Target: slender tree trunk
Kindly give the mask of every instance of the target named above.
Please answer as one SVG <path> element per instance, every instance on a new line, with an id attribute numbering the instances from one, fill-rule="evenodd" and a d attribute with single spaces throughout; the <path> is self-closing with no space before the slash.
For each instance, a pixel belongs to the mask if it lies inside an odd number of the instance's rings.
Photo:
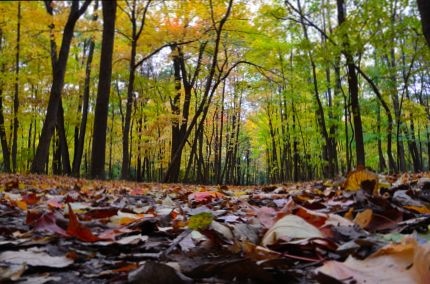
<path id="1" fill-rule="evenodd" d="M 392 153 L 392 142 L 393 124 L 394 124 L 392 115 L 389 107 L 379 90 L 375 83 L 357 66 L 354 66 L 361 75 L 369 84 L 376 95 L 385 112 L 387 116 L 388 123 L 387 130 L 387 152 L 390 172 L 397 172 L 397 167 L 394 159 Z"/>
<path id="2" fill-rule="evenodd" d="M 93 39 L 91 39 L 89 48 L 89 52 L 86 64 L 84 88 L 83 104 L 82 111 L 82 116 L 79 131 L 78 141 L 73 161 L 73 167 L 72 171 L 74 176 L 79 177 L 80 173 L 80 169 L 84 147 L 86 132 L 87 122 L 88 118 L 89 100 L 90 95 L 91 73 L 91 67 L 95 45 Z"/>
<path id="3" fill-rule="evenodd" d="M 59 140 L 58 131 L 59 130 L 54 129 L 53 139 L 52 148 L 53 155 L 52 164 L 52 173 L 55 175 L 60 175 L 61 173 L 61 148 Z"/>
<path id="4" fill-rule="evenodd" d="M 103 13 L 103 31 L 101 53 L 99 79 L 94 121 L 94 127 L 92 148 L 91 161 L 91 178 L 97 178 L 104 179 L 105 177 L 104 167 L 105 163 L 106 137 L 108 111 L 112 72 L 112 60 L 114 39 L 116 12 L 117 2 L 115 1 L 102 1 Z"/>
<path id="5" fill-rule="evenodd" d="M 112 153 L 113 153 L 112 149 L 113 145 L 114 127 L 114 121 L 115 115 L 114 108 L 112 105 L 111 110 L 111 122 L 110 133 L 109 152 L 109 164 L 108 171 L 110 180 L 111 179 L 113 178 L 112 165 Z"/>
<path id="6" fill-rule="evenodd" d="M 130 127 L 131 121 L 131 116 L 133 104 L 134 96 L 133 91 L 134 93 L 135 70 L 135 66 L 137 42 L 133 38 L 131 50 L 131 54 L 129 66 L 129 75 L 127 93 L 127 98 L 125 119 L 124 126 L 123 137 L 122 160 L 121 179 L 128 179 L 130 174 L 129 148 Z"/>
<path id="7" fill-rule="evenodd" d="M 349 90 L 351 98 L 351 108 L 353 117 L 354 127 L 354 134 L 356 146 L 356 152 L 357 166 L 365 166 L 365 150 L 364 145 L 362 124 L 361 117 L 359 101 L 359 97 L 358 80 L 356 72 L 354 63 L 353 56 L 349 50 L 350 48 L 349 40 L 347 34 L 344 34 L 343 41 L 343 53 L 345 57 L 347 62 L 348 76 L 348 80 Z M 341 25 L 346 21 L 346 9 L 345 0 L 337 0 L 338 23 Z"/>
<path id="8" fill-rule="evenodd" d="M 59 105 L 64 82 L 65 73 L 74 29 L 76 22 L 85 11 L 91 1 L 90 0 L 86 0 L 79 9 L 79 2 L 77 1 L 72 2 L 71 10 L 64 29 L 60 51 L 58 57 L 53 65 L 53 80 L 47 110 L 40 137 L 39 142 L 31 168 L 31 173 L 44 173 L 47 163 L 49 152 L 49 147 L 53 132 L 57 123 L 57 118 Z M 52 15 L 53 12 L 52 7 L 49 2 L 46 6 L 49 13 Z M 51 48 L 51 53 L 55 52 L 55 49 Z M 51 41 L 51 47 L 55 42 L 56 41 Z M 52 56 L 57 58 L 56 54 Z"/>
<path id="9" fill-rule="evenodd" d="M 224 122 L 224 113 L 225 87 L 225 83 L 224 81 L 221 96 L 221 107 L 220 122 L 219 143 L 219 147 L 218 147 L 216 155 L 218 155 L 218 163 L 216 171 L 217 175 L 216 176 L 216 180 L 218 184 L 222 183 L 221 173 L 222 159 L 222 148 L 223 142 Z"/>
<path id="10" fill-rule="evenodd" d="M 62 100 L 60 97 L 60 101 L 58 111 L 58 118 L 57 116 L 58 122 L 57 127 L 58 133 L 61 152 L 62 169 L 61 173 L 68 175 L 70 175 L 71 171 L 70 164 L 70 160 L 67 141 L 65 129 L 64 124 L 64 112 L 62 104 Z"/>
<path id="11" fill-rule="evenodd" d="M 19 108 L 19 84 L 20 62 L 19 64 L 20 58 L 20 45 L 21 23 L 21 1 L 18 1 L 17 24 L 16 36 L 15 65 L 15 84 L 14 86 L 15 90 L 13 102 L 13 127 L 12 150 L 12 171 L 15 172 L 17 171 L 17 140 L 19 124 L 18 116 Z"/>
<path id="12" fill-rule="evenodd" d="M 172 124 L 171 157 L 171 162 L 172 172 L 170 180 L 172 182 L 177 182 L 179 177 L 181 160 L 181 157 L 180 157 L 173 161 L 174 154 L 178 149 L 180 143 L 181 137 L 181 127 L 182 123 L 180 123 L 180 101 L 182 84 L 181 83 L 181 60 L 183 60 L 182 53 L 178 47 L 174 47 L 172 50 L 174 54 L 173 59 L 173 64 L 175 87 L 175 95 L 171 101 Z M 186 76 L 184 73 L 182 76 Z"/>
<path id="13" fill-rule="evenodd" d="M 7 139 L 5 123 L 4 115 L 3 102 L 3 80 L 0 79 L 0 138 L 2 150 L 3 158 L 3 170 L 6 172 L 11 172 L 10 161 L 10 153 L 8 144 Z M 3 40 L 3 33 L 1 28 L 0 31 L 0 52 L 3 48 L 2 44 Z M 1 67 L 1 74 L 3 75 L 5 72 L 5 64 L 3 63 Z"/>
<path id="14" fill-rule="evenodd" d="M 320 98 L 318 86 L 318 80 L 316 72 L 316 65 L 313 59 L 311 51 L 308 51 L 308 57 L 310 62 L 312 75 L 313 86 L 314 96 L 317 103 L 317 110 L 316 112 L 319 129 L 324 140 L 323 150 L 322 148 L 323 153 L 324 165 L 323 164 L 324 172 L 324 176 L 332 176 L 334 171 L 334 164 L 332 155 L 331 150 L 331 142 L 327 131 L 324 113 L 324 109 Z M 306 40 L 309 40 L 308 31 L 302 16 L 301 19 L 301 23 L 304 35 Z M 300 0 L 297 1 L 297 2 L 300 15 L 304 15 L 300 4 Z"/>
<path id="15" fill-rule="evenodd" d="M 378 103 L 377 110 L 377 134 L 378 136 L 377 141 L 378 145 L 378 149 L 379 165 L 378 163 L 379 168 L 379 172 L 384 172 L 386 165 L 385 160 L 383 154 L 382 147 L 382 143 L 381 139 L 382 135 L 381 130 L 381 116 L 380 103 Z"/>
<path id="16" fill-rule="evenodd" d="M 25 170 L 28 170 L 30 165 L 30 159 L 29 159 L 31 151 L 31 141 L 33 129 L 33 126 L 34 122 L 32 118 L 30 121 L 30 125 L 28 133 L 27 142 L 26 153 L 27 151 L 27 158 L 26 163 Z"/>
<path id="17" fill-rule="evenodd" d="M 80 170 L 84 149 L 86 132 L 88 116 L 89 103 L 91 84 L 91 68 L 95 46 L 94 38 L 90 38 L 89 41 L 88 53 L 87 58 L 85 70 L 85 74 L 84 89 L 82 111 L 82 116 L 80 125 L 78 133 L 77 141 L 73 161 L 72 172 L 73 176 L 78 177 L 80 176 Z M 96 0 L 94 8 L 93 22 L 96 22 L 98 18 L 97 14 L 98 6 L 98 0 Z"/>
<path id="18" fill-rule="evenodd" d="M 218 54 L 220 47 L 221 37 L 224 26 L 231 13 L 232 8 L 233 4 L 233 0 L 229 0 L 227 10 L 223 17 L 219 22 L 217 26 L 213 26 L 216 32 L 216 36 L 214 46 L 213 54 L 207 77 L 202 96 L 202 99 L 191 121 L 189 126 L 184 129 L 183 134 L 184 132 L 183 138 L 180 142 L 176 151 L 173 155 L 173 157 L 163 179 L 164 182 L 168 182 L 176 178 L 173 171 L 174 165 L 176 163 L 180 160 L 183 148 L 185 145 L 186 141 L 194 128 L 200 115 L 203 114 L 203 121 L 207 114 L 208 113 L 204 111 L 209 107 L 216 89 L 221 82 L 220 78 L 214 83 L 214 79 L 217 68 L 218 60 Z M 214 7 L 211 4 L 212 11 Z"/>

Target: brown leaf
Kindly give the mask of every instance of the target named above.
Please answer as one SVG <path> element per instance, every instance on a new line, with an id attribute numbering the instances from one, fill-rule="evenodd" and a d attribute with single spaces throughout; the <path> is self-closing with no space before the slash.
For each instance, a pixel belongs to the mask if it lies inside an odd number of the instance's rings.
<path id="1" fill-rule="evenodd" d="M 364 260 L 358 260 L 350 256 L 345 262 L 331 261 L 326 262 L 322 267 L 318 268 L 316 272 L 325 274 L 335 278 L 341 281 L 347 279 L 353 280 L 357 283 L 375 283 L 386 284 L 414 283 L 425 284 L 430 283 L 430 272 L 429 268 L 430 258 L 430 244 L 419 246 L 417 241 L 411 238 L 406 238 L 399 244 L 392 244 L 382 248 Z"/>
<path id="2" fill-rule="evenodd" d="M 26 224 L 31 225 L 33 226 L 35 231 L 47 231 L 51 232 L 56 233 L 63 236 L 69 236 L 65 230 L 56 224 L 56 217 L 54 212 L 44 213 L 29 211 L 27 211 Z"/>

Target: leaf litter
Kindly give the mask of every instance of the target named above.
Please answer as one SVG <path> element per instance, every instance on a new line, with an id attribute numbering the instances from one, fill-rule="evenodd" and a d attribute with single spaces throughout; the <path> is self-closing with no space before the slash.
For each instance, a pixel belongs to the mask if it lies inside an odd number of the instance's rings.
<path id="1" fill-rule="evenodd" d="M 0 283 L 11 283 L 266 283 L 430 283 L 430 174 L 406 174 L 394 176 L 377 175 L 365 169 L 357 169 L 341 179 L 265 186 L 209 186 L 174 184 L 147 184 L 119 181 L 95 181 L 65 177 L 0 174 Z"/>

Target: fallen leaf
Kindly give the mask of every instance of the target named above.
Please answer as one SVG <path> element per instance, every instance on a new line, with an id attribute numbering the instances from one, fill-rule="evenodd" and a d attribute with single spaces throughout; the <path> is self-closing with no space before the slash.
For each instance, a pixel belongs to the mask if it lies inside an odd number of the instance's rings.
<path id="1" fill-rule="evenodd" d="M 291 241 L 299 239 L 299 240 L 313 238 L 323 238 L 322 233 L 314 226 L 306 222 L 303 218 L 293 215 L 286 215 L 275 223 L 272 228 L 269 229 L 264 236 L 262 242 L 262 246 L 267 246 L 275 244 L 280 241 Z"/>
<path id="2" fill-rule="evenodd" d="M 188 227 L 193 230 L 203 230 L 207 228 L 212 222 L 213 221 L 213 217 L 212 213 L 208 212 L 204 212 L 191 216 L 188 222 Z"/>
<path id="3" fill-rule="evenodd" d="M 17 281 L 27 269 L 27 267 L 26 263 L 22 263 L 20 264 L 10 265 L 7 267 L 1 267 L 0 265 L 0 283 L 6 282 L 10 280 L 15 281 Z"/>
<path id="4" fill-rule="evenodd" d="M 90 229 L 79 223 L 78 219 L 77 218 L 70 205 L 69 203 L 68 205 L 69 219 L 69 223 L 66 231 L 68 235 L 75 237 L 80 240 L 86 242 L 95 242 L 99 240 L 101 239 L 94 235 L 93 234 Z"/>
<path id="5" fill-rule="evenodd" d="M 47 231 L 51 232 L 56 233 L 63 236 L 69 236 L 65 230 L 56 224 L 56 217 L 54 212 L 42 213 L 30 211 L 27 211 L 26 224 L 32 225 L 33 226 L 35 231 Z"/>
<path id="6" fill-rule="evenodd" d="M 375 193 L 378 187 L 378 176 L 374 173 L 359 166 L 357 169 L 348 173 L 347 178 L 343 186 L 344 190 L 357 191 L 362 188 L 371 193 Z"/>
<path id="7" fill-rule="evenodd" d="M 112 270 L 112 272 L 118 273 L 122 272 L 126 272 L 134 270 L 138 268 L 138 264 L 136 263 L 132 263 L 128 264 L 119 268 Z"/>
<path id="8" fill-rule="evenodd" d="M 408 209 L 421 214 L 430 214 L 430 209 L 426 208 L 428 207 L 420 206 L 414 206 L 410 205 L 412 206 L 404 206 L 404 208 Z"/>
<path id="9" fill-rule="evenodd" d="M 367 209 L 363 211 L 359 213 L 358 213 L 354 219 L 354 223 L 364 229 L 365 228 L 369 225 L 372 220 L 373 213 L 372 209 Z"/>
<path id="10" fill-rule="evenodd" d="M 412 283 L 425 284 L 430 283 L 430 272 L 429 268 L 430 258 L 430 243 L 420 246 L 413 238 L 405 238 L 401 244 L 391 244 L 382 248 L 364 260 L 358 260 L 350 256 L 345 262 L 331 261 L 324 262 L 324 265 L 316 270 L 317 273 L 321 273 L 342 281 L 348 279 L 357 283 L 401 284 L 406 283 Z"/>
<path id="11" fill-rule="evenodd" d="M 179 284 L 192 283 L 192 280 L 181 273 L 176 271 L 175 269 L 167 265 L 162 263 L 158 263 L 151 261 L 147 261 L 138 269 L 130 273 L 128 277 L 128 283 L 133 283 L 137 284 L 143 283 L 147 284 L 170 283 L 175 283 Z"/>
<path id="12" fill-rule="evenodd" d="M 21 265 L 25 263 L 30 266 L 42 267 L 61 268 L 67 267 L 73 263 L 74 261 L 64 256 L 51 256 L 45 252 L 33 250 L 28 250 L 10 251 L 6 251 L 0 254 L 0 261 L 5 263 L 17 265 Z"/>
<path id="13" fill-rule="evenodd" d="M 213 191 L 204 191 L 202 192 L 195 192 L 189 195 L 188 198 L 189 201 L 193 202 L 202 203 L 206 203 L 214 201 L 212 200 L 220 199 L 225 197 L 225 195 L 219 192 Z"/>
<path id="14" fill-rule="evenodd" d="M 33 205 L 37 203 L 38 203 L 38 202 L 40 198 L 34 193 L 28 193 L 26 194 L 22 194 L 22 200 L 26 202 L 29 205 Z"/>

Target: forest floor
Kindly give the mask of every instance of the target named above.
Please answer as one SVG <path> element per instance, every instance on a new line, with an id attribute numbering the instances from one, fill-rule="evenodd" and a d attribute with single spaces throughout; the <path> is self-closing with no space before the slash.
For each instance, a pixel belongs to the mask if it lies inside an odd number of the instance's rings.
<path id="1" fill-rule="evenodd" d="M 30 175 L 0 175 L 0 283 L 216 283 L 430 283 L 430 208 L 430 174 L 406 174 L 394 176 L 377 175 L 365 170 L 356 170 L 343 179 L 265 186 L 205 186 L 174 184 L 148 184 L 117 181 L 94 181 L 74 178 Z"/>

